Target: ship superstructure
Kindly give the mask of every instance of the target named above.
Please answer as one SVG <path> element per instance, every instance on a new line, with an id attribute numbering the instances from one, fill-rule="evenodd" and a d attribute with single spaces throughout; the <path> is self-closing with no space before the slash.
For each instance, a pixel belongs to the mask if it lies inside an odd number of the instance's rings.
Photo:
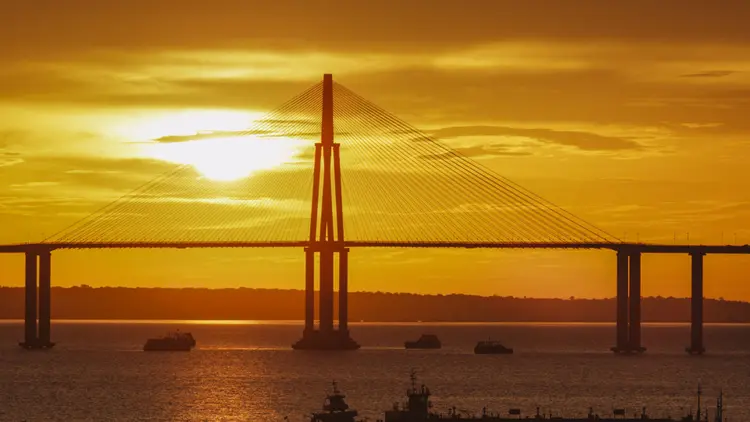
<path id="1" fill-rule="evenodd" d="M 310 422 L 356 422 L 355 418 L 359 413 L 355 410 L 350 408 L 345 399 L 346 396 L 339 390 L 336 382 L 334 380 L 333 385 L 333 392 L 327 396 L 323 405 L 322 412 L 317 412 L 313 413 Z"/>

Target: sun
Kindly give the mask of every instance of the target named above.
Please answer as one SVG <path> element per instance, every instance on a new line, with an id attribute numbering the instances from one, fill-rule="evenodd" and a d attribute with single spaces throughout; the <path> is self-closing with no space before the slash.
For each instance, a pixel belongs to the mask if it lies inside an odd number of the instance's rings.
<path id="1" fill-rule="evenodd" d="M 255 118 L 261 117 L 263 113 L 250 113 L 226 110 L 190 110 L 178 112 L 167 112 L 134 117 L 115 127 L 115 132 L 132 139 L 148 139 L 152 142 L 141 143 L 141 156 L 192 166 L 205 177 L 217 181 L 233 181 L 251 176 L 254 172 L 272 169 L 297 160 L 300 153 L 310 143 L 297 139 L 275 136 L 236 136 Z"/>
<path id="2" fill-rule="evenodd" d="M 272 169 L 294 161 L 302 146 L 300 141 L 287 138 L 259 138 L 252 136 L 192 140 L 176 143 L 154 144 L 149 153 L 151 157 L 181 164 L 191 165 L 206 178 L 218 181 L 233 181 L 251 176 L 254 172 Z"/>

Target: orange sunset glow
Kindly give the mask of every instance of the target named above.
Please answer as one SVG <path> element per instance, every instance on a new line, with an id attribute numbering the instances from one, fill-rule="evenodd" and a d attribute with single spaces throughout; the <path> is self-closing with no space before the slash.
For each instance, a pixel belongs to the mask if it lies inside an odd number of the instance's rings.
<path id="1" fill-rule="evenodd" d="M 133 221 L 160 227 L 155 240 L 189 232 L 203 240 L 212 229 L 231 230 L 231 236 L 305 236 L 309 217 L 313 141 L 305 126 L 272 136 L 252 127 L 263 127 L 265 115 L 333 73 L 335 82 L 371 101 L 468 158 L 522 186 L 624 242 L 750 245 L 750 195 L 747 160 L 750 150 L 750 4 L 730 1 L 718 9 L 697 1 L 678 2 L 679 8 L 656 7 L 651 2 L 580 1 L 581 9 L 550 1 L 479 1 L 483 6 L 459 10 L 452 1 L 383 1 L 287 5 L 282 2 L 214 1 L 224 7 L 206 8 L 206 1 L 9 1 L 1 7 L 0 38 L 0 245 L 42 241 L 181 164 L 190 167 L 186 180 L 201 187 L 180 197 L 180 183 L 156 193 Z M 349 290 L 540 297 L 614 297 L 615 255 L 612 251 L 379 249 L 353 248 L 349 258 Z M 53 278 L 54 286 L 209 287 L 303 288 L 304 256 L 301 249 L 56 250 Z M 393 161 L 386 147 L 367 150 L 368 141 L 388 145 L 389 139 L 371 135 L 341 147 L 348 234 L 355 240 L 397 240 L 408 237 L 410 228 L 427 237 L 431 231 L 411 220 L 427 214 L 436 228 L 485 204 L 453 195 L 444 210 L 419 209 L 441 186 L 456 183 L 439 157 L 411 167 Z M 710 255 L 705 260 L 705 297 L 750 301 L 750 257 Z M 688 255 L 643 255 L 643 296 L 690 296 L 690 261 Z M 23 256 L 0 254 L 0 286 L 23 286 Z M 413 197 L 415 210 L 404 210 L 387 189 L 402 189 L 402 197 Z M 354 123 L 335 124 L 337 137 L 353 136 Z M 386 164 L 416 176 L 400 179 L 382 170 Z M 129 226 L 123 224 L 109 232 L 115 238 Z M 237 209 L 266 209 L 246 216 Z M 478 223 L 472 229 L 480 236 L 487 231 Z"/>

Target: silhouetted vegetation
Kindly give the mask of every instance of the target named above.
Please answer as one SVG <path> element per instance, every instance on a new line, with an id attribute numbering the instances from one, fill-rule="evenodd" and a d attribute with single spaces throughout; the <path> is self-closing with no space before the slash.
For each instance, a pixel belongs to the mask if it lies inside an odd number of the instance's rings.
<path id="1" fill-rule="evenodd" d="M 297 320 L 303 317 L 304 292 L 300 290 L 254 289 L 155 288 L 91 287 L 85 285 L 69 288 L 52 288 L 52 317 L 58 319 L 214 319 Z M 457 294 L 443 295 L 424 295 L 401 293 L 367 292 L 351 292 L 350 297 L 350 321 L 455 321 L 460 322 L 483 321 L 592 322 L 611 322 L 615 314 L 615 299 L 542 299 L 493 296 L 489 297 Z M 686 298 L 647 297 L 643 301 L 643 319 L 647 322 L 688 322 L 690 313 L 690 300 Z M 750 303 L 717 299 L 706 299 L 704 305 L 706 322 L 750 322 Z M 0 287 L 0 319 L 23 319 L 23 287 Z"/>

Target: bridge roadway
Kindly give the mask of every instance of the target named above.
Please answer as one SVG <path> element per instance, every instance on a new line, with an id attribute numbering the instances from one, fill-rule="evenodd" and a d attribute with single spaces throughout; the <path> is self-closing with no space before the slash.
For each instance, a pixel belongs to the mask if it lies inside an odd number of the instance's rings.
<path id="1" fill-rule="evenodd" d="M 557 242 L 410 242 L 388 241 L 346 241 L 341 244 L 337 242 L 328 242 L 324 244 L 348 248 L 419 248 L 423 249 L 438 248 L 469 249 L 544 249 L 577 250 L 581 249 L 622 251 L 630 253 L 650 253 L 665 254 L 682 253 L 691 254 L 695 253 L 710 254 L 750 254 L 750 245 L 653 244 L 647 243 L 579 243 Z M 20 253 L 43 250 L 108 249 L 158 249 L 237 248 L 304 248 L 321 249 L 323 244 L 319 242 L 299 241 L 255 242 L 222 242 L 127 242 L 105 243 L 33 243 L 0 245 L 0 253 Z"/>
<path id="2" fill-rule="evenodd" d="M 28 349 L 45 349 L 55 345 L 50 341 L 51 311 L 51 252 L 55 250 L 112 249 L 154 249 L 159 248 L 182 249 L 213 248 L 305 248 L 308 259 L 317 251 L 346 251 L 350 248 L 393 248 L 516 249 L 599 250 L 611 250 L 617 253 L 616 301 L 617 305 L 616 328 L 616 346 L 611 349 L 617 353 L 641 353 L 646 350 L 641 344 L 641 254 L 688 254 L 691 259 L 691 340 L 686 352 L 699 355 L 704 353 L 703 338 L 703 257 L 708 254 L 750 254 L 750 245 L 707 245 L 624 243 L 508 242 L 435 242 L 333 241 L 290 241 L 286 242 L 126 242 L 104 243 L 36 243 L 0 245 L 0 253 L 22 253 L 26 255 L 25 274 L 25 341 L 20 345 Z M 347 289 L 339 289 L 345 300 Z M 307 278 L 315 277 L 308 270 Z"/>

